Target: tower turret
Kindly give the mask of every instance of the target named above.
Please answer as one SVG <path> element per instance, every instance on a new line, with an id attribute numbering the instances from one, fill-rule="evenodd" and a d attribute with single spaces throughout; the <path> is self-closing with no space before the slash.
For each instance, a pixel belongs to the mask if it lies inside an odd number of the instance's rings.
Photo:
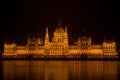
<path id="1" fill-rule="evenodd" d="M 64 40 L 65 45 L 69 46 L 68 45 L 68 38 L 67 27 L 65 27 L 65 29 Z"/>
<path id="2" fill-rule="evenodd" d="M 45 41 L 44 45 L 48 45 L 49 43 L 49 38 L 48 27 L 46 27 L 46 30 Z"/>

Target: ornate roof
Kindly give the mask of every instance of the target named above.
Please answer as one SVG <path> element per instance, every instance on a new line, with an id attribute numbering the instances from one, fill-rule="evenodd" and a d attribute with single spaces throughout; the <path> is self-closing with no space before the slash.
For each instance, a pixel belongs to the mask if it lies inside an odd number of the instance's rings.
<path id="1" fill-rule="evenodd" d="M 64 29 L 61 27 L 57 27 L 55 30 L 56 33 L 64 33 Z"/>

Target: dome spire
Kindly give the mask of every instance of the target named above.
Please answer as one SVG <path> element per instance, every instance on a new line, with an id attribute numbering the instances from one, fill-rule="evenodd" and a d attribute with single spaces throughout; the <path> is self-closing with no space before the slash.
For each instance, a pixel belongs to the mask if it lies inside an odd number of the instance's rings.
<path id="1" fill-rule="evenodd" d="M 67 32 L 67 26 L 65 26 L 65 32 Z"/>
<path id="2" fill-rule="evenodd" d="M 58 26 L 61 26 L 61 23 L 59 19 L 58 24 Z"/>

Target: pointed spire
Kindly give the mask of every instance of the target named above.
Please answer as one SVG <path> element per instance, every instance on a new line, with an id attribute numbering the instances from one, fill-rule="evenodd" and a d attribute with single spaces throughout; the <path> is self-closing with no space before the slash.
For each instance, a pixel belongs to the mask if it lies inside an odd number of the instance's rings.
<path id="1" fill-rule="evenodd" d="M 46 27 L 46 31 L 45 40 L 45 44 L 48 44 L 49 42 L 49 38 L 48 27 Z"/>
<path id="2" fill-rule="evenodd" d="M 65 26 L 65 32 L 67 32 L 67 26 Z"/>
<path id="3" fill-rule="evenodd" d="M 59 19 L 58 24 L 58 26 L 61 26 L 61 23 Z"/>
<path id="4" fill-rule="evenodd" d="M 48 27 L 46 27 L 46 34 L 45 38 L 48 39 L 49 39 Z"/>
<path id="5" fill-rule="evenodd" d="M 7 40 L 5 40 L 5 44 L 7 44 Z"/>
<path id="6" fill-rule="evenodd" d="M 46 27 L 46 33 L 48 33 L 48 27 Z"/>

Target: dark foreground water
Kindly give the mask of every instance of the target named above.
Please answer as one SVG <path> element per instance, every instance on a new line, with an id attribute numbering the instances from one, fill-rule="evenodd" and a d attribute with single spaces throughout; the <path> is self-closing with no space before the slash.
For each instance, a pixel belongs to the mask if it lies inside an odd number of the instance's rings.
<path id="1" fill-rule="evenodd" d="M 0 61 L 0 76 L 1 80 L 120 80 L 120 62 L 114 61 Z"/>

